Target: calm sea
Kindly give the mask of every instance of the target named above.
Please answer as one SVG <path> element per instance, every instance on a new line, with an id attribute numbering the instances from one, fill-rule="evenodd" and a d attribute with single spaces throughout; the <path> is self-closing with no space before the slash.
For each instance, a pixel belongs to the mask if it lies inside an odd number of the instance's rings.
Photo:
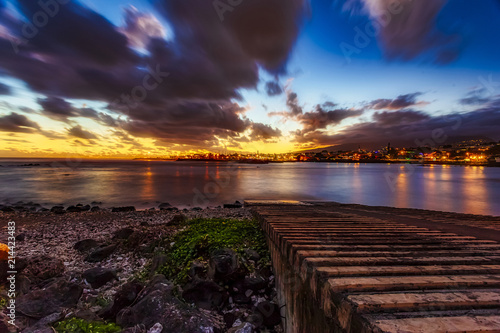
<path id="1" fill-rule="evenodd" d="M 18 201 L 32 201 L 48 207 L 57 204 L 71 205 L 79 203 L 86 204 L 93 201 L 102 202 L 102 206 L 135 205 L 138 209 L 154 207 L 160 202 L 168 202 L 178 207 L 213 206 L 245 199 L 327 200 L 338 202 L 450 211 L 479 214 L 500 215 L 500 168 L 449 166 L 431 166 L 384 164 L 291 163 L 257 165 L 232 163 L 155 161 L 129 161 L 0 159 L 0 203 L 14 203 Z M 24 166 L 31 163 L 37 166 Z"/>

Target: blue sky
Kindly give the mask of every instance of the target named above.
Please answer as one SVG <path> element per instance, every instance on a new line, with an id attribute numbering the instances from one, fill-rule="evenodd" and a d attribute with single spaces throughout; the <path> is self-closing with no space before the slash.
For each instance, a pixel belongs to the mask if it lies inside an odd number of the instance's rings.
<path id="1" fill-rule="evenodd" d="M 171 0 L 146 1 L 142 0 L 83 0 L 58 7 L 58 13 L 43 26 L 35 37 L 26 39 L 15 57 L 7 45 L 23 37 L 22 29 L 41 8 L 27 1 L 8 1 L 0 17 L 0 50 L 5 53 L 0 59 L 0 137 L 3 141 L 0 152 L 9 156 L 75 154 L 102 157 L 136 156 L 146 153 L 165 154 L 185 151 L 216 150 L 284 152 L 306 148 L 354 143 L 361 144 L 401 139 L 401 146 L 443 124 L 442 115 L 457 114 L 474 121 L 449 136 L 485 136 L 498 141 L 500 80 L 500 1 L 492 0 L 473 2 L 465 0 L 434 1 L 431 5 L 409 0 L 280 0 L 245 2 L 223 13 L 224 20 L 219 20 L 213 3 L 190 0 L 180 5 Z M 124 93 L 130 93 L 147 74 L 148 65 L 171 75 L 134 108 L 115 102 Z M 268 85 L 276 86 L 274 94 L 265 92 Z M 377 32 L 370 35 L 370 27 L 378 27 Z M 346 56 L 346 47 L 356 51 Z M 381 26 L 381 17 L 390 19 Z M 394 4 L 400 11 L 390 12 Z"/>

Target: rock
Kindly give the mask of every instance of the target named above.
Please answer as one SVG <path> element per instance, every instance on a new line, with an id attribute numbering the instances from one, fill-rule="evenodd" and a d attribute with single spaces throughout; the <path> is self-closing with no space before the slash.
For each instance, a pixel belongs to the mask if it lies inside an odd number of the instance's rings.
<path id="1" fill-rule="evenodd" d="M 140 225 L 141 226 L 147 227 L 150 226 L 148 222 L 144 221 L 145 222 L 141 222 Z"/>
<path id="2" fill-rule="evenodd" d="M 239 265 L 237 255 L 233 250 L 229 249 L 221 249 L 213 252 L 210 258 L 208 274 L 209 278 L 215 281 L 226 281 L 231 279 L 238 269 Z"/>
<path id="3" fill-rule="evenodd" d="M 64 264 L 62 260 L 44 255 L 36 257 L 26 259 L 26 266 L 23 270 L 23 273 L 30 278 L 33 278 L 39 281 L 46 280 L 52 278 L 57 277 L 63 274 L 65 270 Z"/>
<path id="4" fill-rule="evenodd" d="M 261 258 L 258 252 L 252 249 L 245 249 L 244 251 L 246 258 L 250 259 L 248 260 L 253 260 L 254 262 L 258 262 L 260 259 Z"/>
<path id="5" fill-rule="evenodd" d="M 93 212 L 98 212 L 102 209 L 98 206 L 94 206 L 92 207 L 91 207 L 90 211 Z"/>
<path id="6" fill-rule="evenodd" d="M 37 211 L 40 212 L 50 212 L 50 210 L 46 208 L 41 208 Z"/>
<path id="7" fill-rule="evenodd" d="M 189 275 L 192 279 L 199 278 L 197 279 L 202 279 L 206 278 L 207 272 L 207 266 L 202 263 L 196 260 L 191 264 L 191 266 L 188 272 L 188 277 Z"/>
<path id="8" fill-rule="evenodd" d="M 223 208 L 236 209 L 241 208 L 244 206 L 238 201 L 234 202 L 236 203 L 230 204 L 225 204 L 224 203 Z"/>
<path id="9" fill-rule="evenodd" d="M 263 317 L 263 325 L 267 327 L 273 327 L 280 324 L 281 322 L 281 318 L 280 309 L 278 305 L 274 303 L 266 301 L 262 302 L 257 305 L 257 311 L 261 313 Z"/>
<path id="10" fill-rule="evenodd" d="M 211 322 L 207 314 L 196 309 L 186 307 L 183 303 L 173 296 L 174 286 L 161 275 L 156 275 L 142 292 L 134 305 L 121 310 L 116 317 L 116 323 L 124 328 L 124 332 L 144 332 L 146 331 L 130 330 L 126 328 L 136 327 L 143 325 L 150 328 L 157 324 L 161 324 L 163 327 L 162 333 L 201 333 L 214 332 Z"/>
<path id="11" fill-rule="evenodd" d="M 75 206 L 70 206 L 65 210 L 68 212 L 80 212 L 82 211 L 81 207 Z"/>
<path id="12" fill-rule="evenodd" d="M 173 207 L 168 203 L 161 203 L 158 207 L 160 210 L 164 210 L 168 208 Z"/>
<path id="13" fill-rule="evenodd" d="M 20 313 L 33 318 L 42 318 L 55 313 L 60 312 L 62 308 L 70 308 L 75 307 L 83 291 L 83 288 L 77 284 L 65 281 L 62 278 L 54 282 L 44 289 L 36 290 L 17 298 L 16 303 L 16 308 Z"/>
<path id="14" fill-rule="evenodd" d="M 91 206 L 89 205 L 83 205 L 85 206 L 81 206 L 80 208 L 82 212 L 85 212 L 90 210 L 91 208 Z"/>
<path id="15" fill-rule="evenodd" d="M 228 330 L 228 333 L 251 333 L 255 332 L 254 327 L 251 323 L 247 322 L 243 323 L 240 326 L 234 327 Z"/>
<path id="16" fill-rule="evenodd" d="M 201 211 L 204 210 L 200 207 L 194 207 L 190 210 L 195 211 Z"/>
<path id="17" fill-rule="evenodd" d="M 136 211 L 136 210 L 134 206 L 127 206 L 123 207 L 114 207 L 112 208 L 112 212 L 132 212 Z"/>
<path id="18" fill-rule="evenodd" d="M 64 214 L 65 212 L 64 207 L 62 206 L 56 206 L 52 207 L 50 211 L 56 214 Z"/>
<path id="19" fill-rule="evenodd" d="M 248 304 L 252 302 L 251 298 L 244 293 L 237 293 L 232 296 L 234 304 Z"/>
<path id="20" fill-rule="evenodd" d="M 267 280 L 261 277 L 248 277 L 241 281 L 241 290 L 239 290 L 245 292 L 248 290 L 255 292 L 259 290 L 267 288 L 268 284 Z"/>
<path id="21" fill-rule="evenodd" d="M 168 256 L 164 254 L 158 254 L 153 257 L 151 266 L 150 271 L 150 277 L 154 276 L 156 273 L 156 271 L 160 268 L 167 262 Z"/>
<path id="22" fill-rule="evenodd" d="M 115 232 L 113 238 L 116 239 L 127 239 L 134 233 L 134 229 L 130 228 L 123 228 Z"/>
<path id="23" fill-rule="evenodd" d="M 99 248 L 95 250 L 86 257 L 85 261 L 92 262 L 97 262 L 101 261 L 109 256 L 113 253 L 116 248 L 116 245 L 112 244 L 104 247 Z"/>
<path id="24" fill-rule="evenodd" d="M 74 244 L 73 248 L 78 251 L 81 252 L 86 252 L 90 250 L 99 246 L 99 243 L 96 241 L 92 239 L 83 239 L 85 240 L 81 240 Z"/>
<path id="25" fill-rule="evenodd" d="M 8 206 L 4 207 L 3 206 L 0 210 L 1 211 L 7 213 L 15 212 L 15 211 L 12 207 Z"/>
<path id="26" fill-rule="evenodd" d="M 168 222 L 168 224 L 176 226 L 176 225 L 180 225 L 186 222 L 187 219 L 185 215 L 181 214 L 176 214 L 178 215 L 174 215 L 172 219 Z"/>
<path id="27" fill-rule="evenodd" d="M 60 312 L 56 312 L 45 317 L 36 322 L 35 324 L 23 330 L 22 333 L 53 333 L 53 331 L 50 325 L 64 318 L 64 315 Z"/>
<path id="28" fill-rule="evenodd" d="M 114 320 L 119 311 L 126 307 L 131 305 L 136 299 L 140 292 L 144 287 L 142 284 L 134 281 L 125 284 L 119 289 L 115 295 L 112 303 L 106 308 L 102 310 L 99 314 L 99 316 L 106 320 L 110 319 Z"/>
<path id="29" fill-rule="evenodd" d="M 113 279 L 117 280 L 117 276 L 115 271 L 107 268 L 95 267 L 97 268 L 92 268 L 85 271 L 82 275 L 85 280 L 93 287 L 91 288 L 97 289 L 101 287 Z"/>
<path id="30" fill-rule="evenodd" d="M 25 234 L 24 232 L 19 234 L 15 237 L 16 241 L 24 241 L 26 237 L 26 233 Z"/>
<path id="31" fill-rule="evenodd" d="M 163 330 L 163 325 L 159 324 L 161 323 L 157 323 L 146 332 L 148 333 L 161 333 Z"/>
<path id="32" fill-rule="evenodd" d="M 206 280 L 199 280 L 192 283 L 185 287 L 182 297 L 189 303 L 194 303 L 198 307 L 204 309 L 211 310 L 220 309 L 226 301 L 227 297 L 227 294 L 225 290 L 214 282 Z"/>
<path id="33" fill-rule="evenodd" d="M 92 200 L 91 205 L 95 206 L 100 205 L 102 205 L 102 202 L 93 201 Z"/>

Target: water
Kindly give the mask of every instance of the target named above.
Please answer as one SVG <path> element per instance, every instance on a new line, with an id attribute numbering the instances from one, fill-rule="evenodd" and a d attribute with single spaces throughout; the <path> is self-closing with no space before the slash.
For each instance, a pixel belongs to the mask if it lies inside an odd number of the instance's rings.
<path id="1" fill-rule="evenodd" d="M 18 201 L 32 201 L 49 207 L 56 204 L 69 205 L 79 203 L 85 204 L 94 201 L 103 202 L 102 206 L 134 205 L 138 208 L 150 208 L 161 202 L 168 202 L 179 207 L 200 206 L 212 206 L 237 200 L 254 199 L 320 200 L 362 204 L 438 210 L 478 214 L 500 215 L 500 168 L 449 166 L 429 166 L 386 164 L 289 163 L 261 165 L 231 163 L 158 161 L 34 160 L 1 159 L 0 164 L 0 203 L 14 203 Z M 40 163 L 40 166 L 20 166 L 28 163 Z"/>

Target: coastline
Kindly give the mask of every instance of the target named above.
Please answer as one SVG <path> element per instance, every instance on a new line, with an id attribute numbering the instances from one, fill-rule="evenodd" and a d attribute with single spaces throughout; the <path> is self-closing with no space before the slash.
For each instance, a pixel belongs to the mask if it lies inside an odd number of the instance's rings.
<path id="1" fill-rule="evenodd" d="M 110 209 L 102 209 L 98 211 L 66 212 L 32 212 L 28 211 L 0 212 L 1 242 L 6 240 L 6 229 L 8 221 L 15 221 L 17 228 L 16 252 L 20 259 L 30 264 L 31 259 L 40 266 L 39 258 L 43 258 L 42 270 L 60 269 L 64 272 L 62 277 L 56 274 L 56 282 L 61 279 L 83 286 L 83 293 L 72 313 L 86 320 L 102 320 L 97 314 L 101 314 L 110 300 L 116 299 L 117 295 L 137 277 L 150 270 L 149 280 L 155 271 L 150 271 L 156 259 L 158 249 L 147 249 L 153 242 L 175 235 L 186 228 L 178 220 L 204 219 L 217 218 L 250 221 L 254 217 L 248 208 L 232 205 L 228 206 L 233 208 L 196 208 L 179 210 L 165 205 L 163 210 L 150 210 L 114 212 Z M 334 206 L 339 211 L 390 216 L 397 218 L 420 219 L 438 224 L 450 224 L 454 227 L 481 225 L 484 229 L 484 222 L 498 233 L 500 229 L 500 216 L 476 215 L 413 209 L 324 202 L 325 205 Z M 200 318 L 210 317 L 213 325 L 222 327 L 226 317 L 223 313 L 238 313 L 221 332 L 236 332 L 229 327 L 233 325 L 242 327 L 252 322 L 252 310 L 261 302 L 275 302 L 276 289 L 271 289 L 267 294 L 263 294 L 255 299 L 255 303 L 249 307 L 244 304 L 232 304 L 222 312 L 214 310 L 202 312 L 196 308 L 189 308 L 181 311 L 182 316 L 190 316 Z M 89 262 L 84 258 L 89 254 L 73 248 L 80 241 L 89 239 L 101 244 L 116 244 L 111 253 L 98 262 Z M 114 272 L 114 279 L 97 288 L 93 288 L 81 277 L 83 272 L 97 268 Z M 131 248 L 127 239 L 118 239 L 125 229 L 131 232 L 126 237 L 137 238 L 137 244 Z M 26 288 L 20 293 L 29 293 L 29 287 L 34 281 L 27 280 L 19 279 L 20 288 Z M 37 324 L 32 319 L 23 317 L 22 325 L 26 327 Z M 269 332 L 281 332 L 279 326 Z M 269 272 L 267 277 L 273 281 L 273 275 Z M 141 330 L 123 332 L 147 332 Z M 255 275 L 246 278 L 253 279 Z"/>

